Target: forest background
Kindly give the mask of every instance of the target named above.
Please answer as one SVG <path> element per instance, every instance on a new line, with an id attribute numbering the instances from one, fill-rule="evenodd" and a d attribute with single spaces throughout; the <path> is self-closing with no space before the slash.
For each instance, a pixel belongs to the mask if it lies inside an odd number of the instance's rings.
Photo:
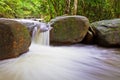
<path id="1" fill-rule="evenodd" d="M 9 18 L 40 18 L 46 20 L 44 21 L 49 21 L 49 20 L 58 16 L 67 15 L 78 15 L 87 16 L 85 17 L 89 18 L 90 22 L 98 21 L 100 20 L 107 19 L 120 18 L 120 0 L 0 0 L 0 17 Z"/>

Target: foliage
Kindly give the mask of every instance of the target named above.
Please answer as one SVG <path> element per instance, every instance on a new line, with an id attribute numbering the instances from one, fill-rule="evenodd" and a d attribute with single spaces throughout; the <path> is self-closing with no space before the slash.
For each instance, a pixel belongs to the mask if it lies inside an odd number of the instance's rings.
<path id="1" fill-rule="evenodd" d="M 106 0 L 79 0 L 79 2 L 80 6 L 78 6 L 80 10 L 78 10 L 78 14 L 83 15 L 87 17 L 92 21 L 100 20 L 105 19 L 109 19 L 114 17 L 113 9 L 109 2 Z"/>
<path id="2" fill-rule="evenodd" d="M 81 15 L 85 16 L 89 18 L 91 22 L 93 21 L 105 19 L 118 18 L 120 18 L 120 0 L 1 0 L 0 3 L 0 17 L 17 18 L 34 17 L 39 18 L 43 18 L 47 21 L 48 21 L 52 18 L 57 17 L 55 16 L 68 15 Z"/>

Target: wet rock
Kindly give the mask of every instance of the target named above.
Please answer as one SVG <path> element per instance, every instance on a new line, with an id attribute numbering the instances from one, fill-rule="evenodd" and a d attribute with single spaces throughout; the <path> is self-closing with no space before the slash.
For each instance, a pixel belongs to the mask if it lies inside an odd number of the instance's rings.
<path id="1" fill-rule="evenodd" d="M 31 39 L 28 29 L 24 26 L 16 21 L 11 20 L 7 19 L 0 18 L 0 60 L 11 58 L 13 58 L 19 56 L 19 55 L 24 53 L 27 52 L 31 43 Z"/>
<path id="2" fill-rule="evenodd" d="M 119 47 L 120 45 L 120 19 L 115 19 L 111 20 L 104 20 L 92 23 L 91 26 L 91 28 L 92 26 L 96 34 L 94 35 L 96 35 L 96 39 L 95 40 L 97 44 L 102 46 L 109 47 Z"/>
<path id="3" fill-rule="evenodd" d="M 58 17 L 54 18 L 56 19 L 52 19 L 50 22 L 52 28 L 53 26 L 53 28 L 50 33 L 50 38 L 51 44 L 57 45 L 58 44 L 71 44 L 81 42 L 87 33 L 89 26 L 89 21 L 86 17 L 82 16 L 62 16 Z"/>

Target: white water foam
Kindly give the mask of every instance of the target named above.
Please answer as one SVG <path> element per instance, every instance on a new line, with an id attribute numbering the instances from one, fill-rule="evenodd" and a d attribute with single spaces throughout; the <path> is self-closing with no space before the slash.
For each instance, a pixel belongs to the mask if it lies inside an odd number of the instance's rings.
<path id="1" fill-rule="evenodd" d="M 41 45 L 48 45 L 49 47 L 49 30 L 45 32 L 43 32 L 41 33 L 40 29 L 34 28 L 34 30 L 32 40 L 33 43 Z"/>
<path id="2" fill-rule="evenodd" d="M 6 60 L 0 61 L 0 80 L 115 80 L 120 80 L 120 75 L 119 77 L 120 71 L 120 56 L 115 54 L 111 54 L 111 51 L 109 50 L 101 49 L 93 47 L 84 46 L 78 47 L 57 47 L 43 46 L 32 43 L 31 48 L 30 46 L 30 51 L 25 54 L 21 55 L 20 57 Z M 117 65 L 116 63 L 117 61 Z"/>

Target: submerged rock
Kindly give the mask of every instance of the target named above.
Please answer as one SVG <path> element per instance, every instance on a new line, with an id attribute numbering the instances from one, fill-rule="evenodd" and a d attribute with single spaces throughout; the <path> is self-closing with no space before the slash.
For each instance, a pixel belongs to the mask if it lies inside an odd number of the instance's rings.
<path id="1" fill-rule="evenodd" d="M 31 38 L 29 34 L 29 32 L 26 27 L 16 21 L 11 20 L 7 19 L 5 19 L 1 18 L 0 21 L 0 60 L 9 58 L 13 58 L 19 56 L 19 55 L 24 53 L 27 52 L 31 43 Z"/>
<path id="2" fill-rule="evenodd" d="M 54 19 L 53 18 L 50 22 L 52 28 L 53 26 L 53 28 L 50 33 L 50 39 L 51 43 L 56 45 L 57 44 L 71 44 L 81 42 L 87 33 L 89 26 L 89 21 L 86 17 L 82 16 L 62 16 L 58 17 Z"/>
<path id="3" fill-rule="evenodd" d="M 91 28 L 92 26 L 96 34 L 94 35 L 96 35 L 96 39 L 95 40 L 97 44 L 102 46 L 109 47 L 116 47 L 120 46 L 120 19 L 115 19 L 111 20 L 104 20 L 92 23 L 91 26 Z"/>

